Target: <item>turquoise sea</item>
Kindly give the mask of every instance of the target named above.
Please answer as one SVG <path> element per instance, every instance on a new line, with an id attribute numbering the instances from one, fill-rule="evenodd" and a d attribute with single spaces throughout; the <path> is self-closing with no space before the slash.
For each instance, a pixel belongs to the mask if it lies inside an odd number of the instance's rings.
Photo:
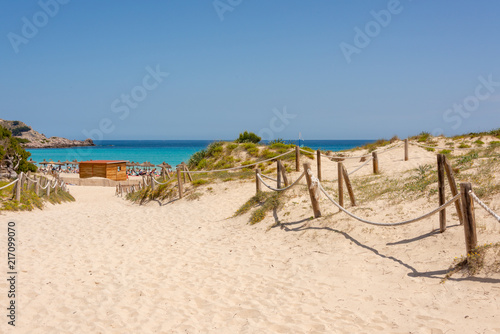
<path id="1" fill-rule="evenodd" d="M 165 162 L 173 166 L 173 167 L 183 161 L 187 162 L 192 154 L 207 147 L 214 140 L 109 140 L 99 142 L 95 147 L 60 148 L 38 149 L 27 149 L 31 154 L 30 158 L 37 162 L 53 160 L 54 161 L 72 161 L 76 159 L 77 161 L 94 160 L 125 160 L 137 162 L 143 162 L 148 161 L 154 164 L 158 164 Z M 300 143 L 316 150 L 316 149 L 338 151 L 357 147 L 373 141 L 374 140 L 307 140 Z"/>

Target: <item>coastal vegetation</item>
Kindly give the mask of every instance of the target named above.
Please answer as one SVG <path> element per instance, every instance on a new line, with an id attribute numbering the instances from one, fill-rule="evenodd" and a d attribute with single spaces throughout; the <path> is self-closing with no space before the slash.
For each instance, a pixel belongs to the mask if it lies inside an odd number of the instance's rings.
<path id="1" fill-rule="evenodd" d="M 295 149 L 295 145 L 291 144 L 287 144 L 282 141 L 273 142 L 267 145 L 250 142 L 236 143 L 238 142 L 226 142 L 219 141 L 209 144 L 207 148 L 193 154 L 190 158 L 187 163 L 189 170 L 194 171 L 208 171 L 205 173 L 192 173 L 193 182 L 185 185 L 185 189 L 187 196 L 195 192 L 200 186 L 212 183 L 221 183 L 238 180 L 248 180 L 256 178 L 254 170 L 255 165 L 260 169 L 262 174 L 271 174 L 276 173 L 276 162 L 268 160 Z M 164 181 L 166 184 L 158 185 L 153 192 L 149 187 L 127 195 L 127 198 L 136 203 L 143 204 L 153 200 L 165 201 L 169 201 L 175 198 L 178 191 L 176 187 L 177 181 L 175 177 L 168 181 Z M 286 170 L 290 173 L 295 167 L 295 154 L 284 155 L 280 158 L 283 163 Z M 301 155 L 307 159 L 313 159 L 314 155 L 314 151 L 310 148 L 304 147 L 303 149 L 312 153 L 304 153 Z M 236 167 L 244 167 L 229 171 L 208 172 L 209 171 L 227 169 Z M 191 196 L 192 199 L 198 199 L 201 195 Z M 243 137 L 248 137 L 243 134 Z"/>
<path id="2" fill-rule="evenodd" d="M 28 162 L 27 160 L 31 154 L 21 147 L 22 140 L 13 136 L 10 130 L 0 125 L 0 155 L 1 169 L 3 169 L 3 173 L 9 175 L 13 172 L 19 173 L 20 172 L 36 171 L 37 170 L 36 166 Z"/>
<path id="3" fill-rule="evenodd" d="M 45 191 L 40 191 L 38 197 L 33 188 L 27 189 L 25 188 L 21 193 L 20 201 L 15 200 L 13 196 L 15 184 L 14 184 L 0 190 L 0 210 L 7 211 L 30 211 L 36 208 L 42 209 L 46 203 L 57 204 L 68 202 L 75 201 L 74 197 L 69 193 L 60 189 L 58 190 L 57 194 L 52 191 L 48 197 Z M 0 181 L 0 188 L 10 183 L 10 181 Z"/>

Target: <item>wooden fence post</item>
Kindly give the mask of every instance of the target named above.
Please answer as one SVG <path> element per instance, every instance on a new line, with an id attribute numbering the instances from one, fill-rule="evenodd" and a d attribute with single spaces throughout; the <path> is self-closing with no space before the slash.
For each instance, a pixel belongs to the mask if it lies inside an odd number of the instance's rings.
<path id="1" fill-rule="evenodd" d="M 314 216 L 316 218 L 321 217 L 321 213 L 320 211 L 318 199 L 319 195 L 318 192 L 319 190 L 317 185 L 315 186 L 312 185 L 312 181 L 311 176 L 309 173 L 310 169 L 310 164 L 308 163 L 304 163 L 303 166 L 309 192 L 313 210 Z"/>
<path id="2" fill-rule="evenodd" d="M 475 217 L 473 199 L 469 192 L 472 188 L 470 183 L 460 183 L 461 192 L 462 208 L 464 219 L 464 228 L 466 247 L 467 254 L 469 254 L 472 250 L 476 248 L 477 244 L 477 239 Z"/>
<path id="3" fill-rule="evenodd" d="M 39 196 L 39 192 L 41 180 L 41 175 L 38 179 L 38 180 L 36 178 L 34 179 L 38 181 L 35 183 L 35 192 L 36 196 Z"/>
<path id="4" fill-rule="evenodd" d="M 286 188 L 289 184 L 288 178 L 286 174 L 286 170 L 281 160 L 278 160 L 279 166 L 280 164 L 280 169 L 281 175 L 283 179 L 284 183 L 284 185 Z"/>
<path id="5" fill-rule="evenodd" d="M 151 189 L 153 193 L 155 190 L 155 182 L 154 178 L 152 174 L 150 174 Z"/>
<path id="6" fill-rule="evenodd" d="M 21 197 L 22 186 L 23 178 L 23 172 L 21 172 L 18 176 L 18 181 L 16 182 L 15 199 L 16 201 L 20 201 Z"/>
<path id="7" fill-rule="evenodd" d="M 450 187 L 451 192 L 454 197 L 458 194 L 458 190 L 456 182 L 454 176 L 453 170 L 446 156 L 444 154 L 444 164 L 446 173 Z M 463 215 L 461 207 L 461 201 L 460 199 L 456 201 L 455 202 L 455 206 L 459 219 L 460 225 L 463 225 Z"/>
<path id="8" fill-rule="evenodd" d="M 181 177 L 181 170 L 179 166 L 176 168 L 177 174 L 178 185 L 179 191 L 179 198 L 182 198 L 183 196 L 183 185 Z"/>
<path id="9" fill-rule="evenodd" d="M 407 161 L 409 160 L 409 148 L 408 139 L 405 139 L 404 142 L 404 160 Z"/>
<path id="10" fill-rule="evenodd" d="M 300 171 L 300 150 L 299 146 L 295 146 L 295 157 L 296 167 L 296 171 Z"/>
<path id="11" fill-rule="evenodd" d="M 378 174 L 379 173 L 378 156 L 376 151 L 372 152 L 373 162 L 373 172 L 374 174 Z"/>
<path id="12" fill-rule="evenodd" d="M 256 174 L 256 193 L 259 193 L 261 190 L 261 183 L 258 177 L 258 174 L 262 173 L 261 172 L 260 168 L 256 168 L 255 172 Z"/>
<path id="13" fill-rule="evenodd" d="M 347 170 L 343 164 L 342 165 L 343 177 L 348 191 L 352 206 L 356 206 L 356 203 L 353 190 L 352 187 Z"/>
<path id="14" fill-rule="evenodd" d="M 191 175 L 188 169 L 186 164 L 183 162 L 182 162 L 184 170 L 186 173 L 191 183 L 192 182 L 193 182 L 192 176 Z"/>
<path id="15" fill-rule="evenodd" d="M 47 178 L 47 181 L 46 194 L 48 198 L 50 195 L 51 181 L 48 179 Z"/>
<path id="16" fill-rule="evenodd" d="M 26 177 L 26 186 L 27 184 L 26 189 L 28 191 L 30 191 L 31 185 L 32 183 L 29 177 Z"/>
<path id="17" fill-rule="evenodd" d="M 445 203 L 445 191 L 444 168 L 444 154 L 437 154 L 437 161 L 438 167 L 437 165 L 438 177 L 438 185 L 439 207 Z M 446 229 L 446 209 L 444 209 L 439 212 L 440 232 L 443 233 Z"/>
<path id="18" fill-rule="evenodd" d="M 317 151 L 317 172 L 318 178 L 321 182 L 322 180 L 321 163 L 321 153 L 319 149 Z"/>
<path id="19" fill-rule="evenodd" d="M 343 164 L 342 162 L 338 162 L 337 171 L 338 169 L 338 187 L 339 203 L 341 207 L 344 207 L 343 185 Z"/>
<path id="20" fill-rule="evenodd" d="M 277 188 L 280 189 L 281 187 L 281 167 L 278 159 L 277 162 Z"/>

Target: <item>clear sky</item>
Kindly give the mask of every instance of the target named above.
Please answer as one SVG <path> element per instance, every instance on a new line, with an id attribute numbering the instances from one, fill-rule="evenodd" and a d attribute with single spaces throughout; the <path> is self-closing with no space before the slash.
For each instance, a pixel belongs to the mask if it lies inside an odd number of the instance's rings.
<path id="1" fill-rule="evenodd" d="M 396 135 L 404 137 L 425 131 L 450 135 L 500 127 L 500 2 L 496 0 L 475 1 L 465 0 L 443 1 L 421 0 L 382 1 L 338 0 L 202 0 L 138 1 L 55 0 L 25 1 L 2 0 L 0 6 L 0 118 L 24 121 L 46 135 L 82 139 L 89 136 L 95 139 L 234 139 L 244 130 L 260 133 L 266 139 L 277 138 L 296 139 L 300 131 L 304 139 L 374 139 Z"/>

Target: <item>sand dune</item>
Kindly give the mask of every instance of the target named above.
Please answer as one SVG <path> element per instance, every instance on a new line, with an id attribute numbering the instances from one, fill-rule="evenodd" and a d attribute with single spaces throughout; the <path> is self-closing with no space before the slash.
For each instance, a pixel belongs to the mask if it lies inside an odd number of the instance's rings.
<path id="1" fill-rule="evenodd" d="M 114 187 L 69 187 L 77 202 L 54 206 L 49 204 L 43 211 L 2 214 L 2 222 L 15 221 L 18 227 L 19 307 L 16 332 L 23 333 L 413 333 L 500 333 L 500 277 L 454 278 L 441 283 L 452 259 L 465 253 L 463 230 L 449 209 L 449 229 L 443 234 L 435 233 L 438 223 L 437 215 L 414 225 L 382 228 L 359 224 L 332 208 L 323 197 L 321 203 L 325 217 L 315 220 L 308 220 L 312 213 L 306 192 L 298 186 L 295 198 L 274 218 L 270 216 L 254 226 L 247 225 L 248 216 L 227 219 L 256 191 L 254 183 L 234 181 L 202 188 L 203 196 L 194 201 L 180 200 L 164 206 L 154 202 L 144 206 L 134 205 L 114 195 Z M 361 215 L 380 220 L 394 220 L 415 216 L 437 205 L 423 199 L 391 207 L 385 202 L 374 202 L 354 209 Z M 380 156 L 382 173 L 398 173 L 425 163 L 435 163 L 435 154 L 423 150 L 414 150 L 411 162 L 402 161 L 402 149 Z M 485 229 L 479 233 L 480 242 L 498 241 L 498 224 L 477 209 L 478 219 L 484 221 Z M 331 179 L 336 177 L 336 164 L 325 161 L 323 176 Z M 5 333 L 12 331 L 3 319 L 0 332 Z M 359 165 L 358 161 L 346 162 L 349 170 Z M 1 280 L 0 290 L 5 296 L 6 282 Z M 0 244 L 5 245 L 5 233 L 1 233 Z M 358 173 L 370 173 L 369 165 Z M 281 223 L 272 229 L 276 219 Z M 5 247 L 1 249 L 5 260 Z"/>

